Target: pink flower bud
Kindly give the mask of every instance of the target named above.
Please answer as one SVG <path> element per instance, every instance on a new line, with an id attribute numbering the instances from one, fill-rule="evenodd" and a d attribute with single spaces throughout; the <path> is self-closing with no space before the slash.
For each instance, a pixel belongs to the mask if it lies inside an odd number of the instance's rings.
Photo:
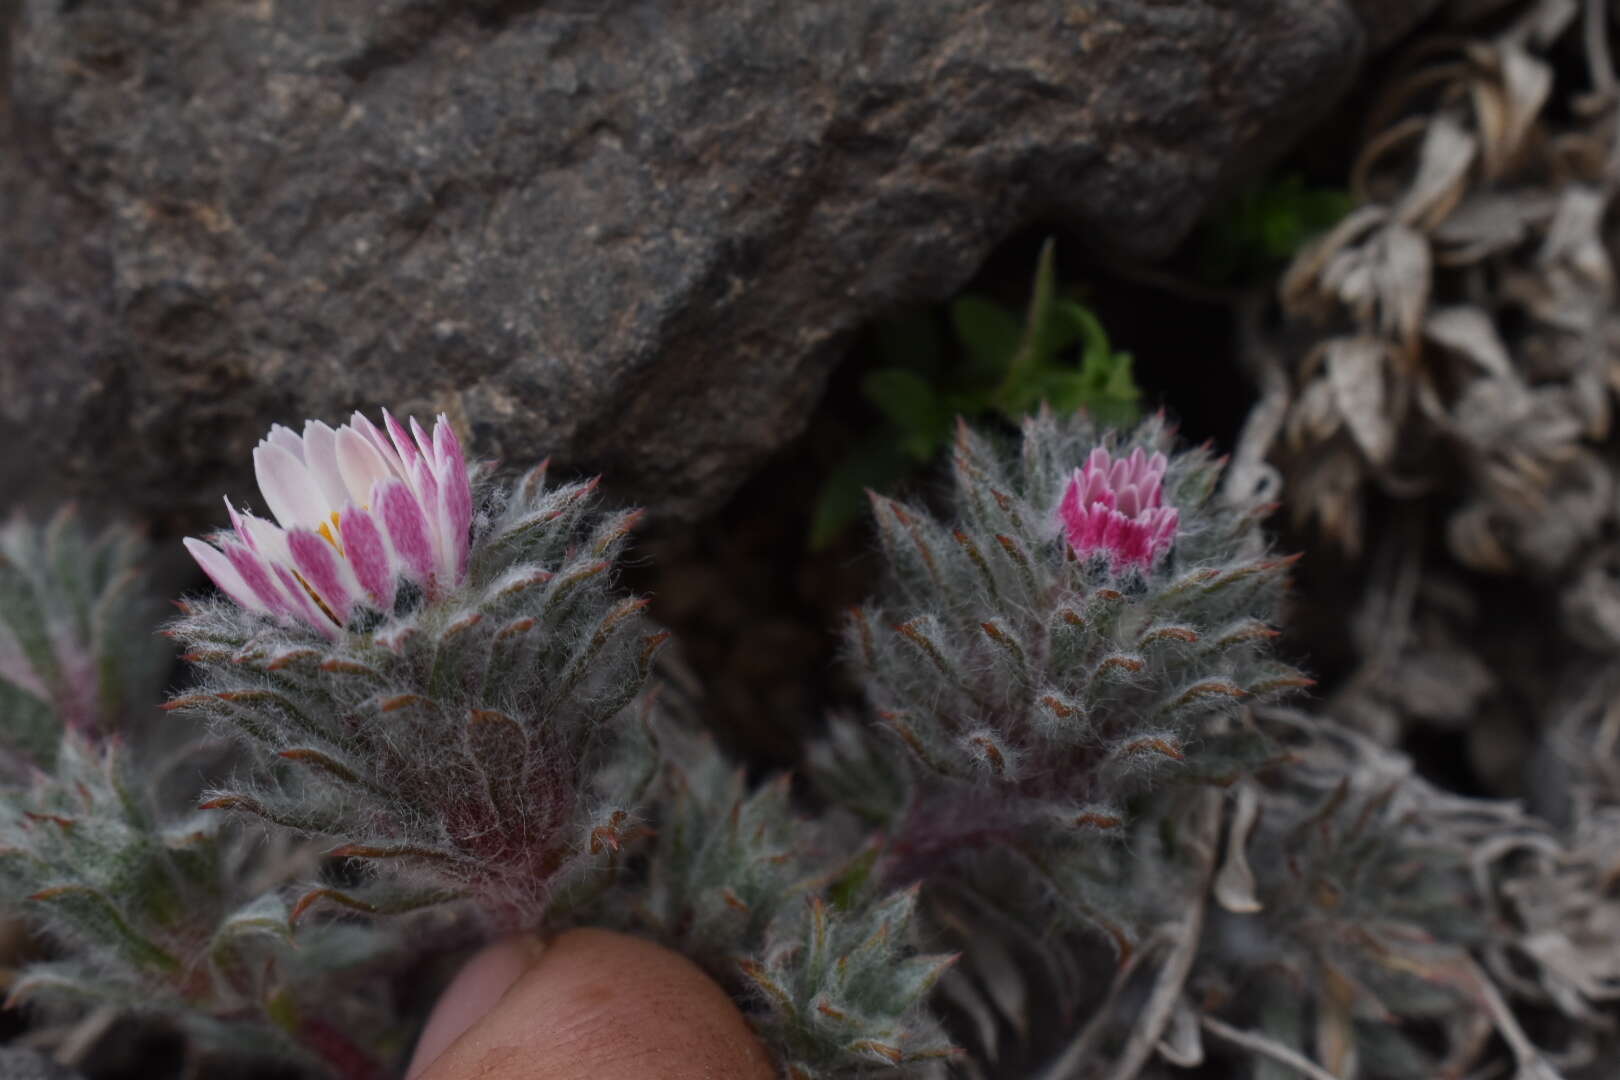
<path id="1" fill-rule="evenodd" d="M 1177 508 L 1162 506 L 1162 482 L 1168 461 L 1162 453 L 1147 454 L 1139 447 L 1126 458 L 1114 459 L 1104 447 L 1093 449 L 1084 467 L 1075 470 L 1065 490 L 1058 510 L 1068 543 L 1082 560 L 1098 550 L 1108 553 L 1114 573 L 1134 565 L 1148 571 L 1173 542 L 1180 517 Z"/>

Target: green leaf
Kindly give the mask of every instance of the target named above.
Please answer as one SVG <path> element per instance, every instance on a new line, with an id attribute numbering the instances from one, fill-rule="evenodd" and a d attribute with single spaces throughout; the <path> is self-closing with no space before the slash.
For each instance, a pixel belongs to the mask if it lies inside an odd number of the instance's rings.
<path id="1" fill-rule="evenodd" d="M 1052 305 L 1047 314 L 1042 331 L 1044 345 L 1049 354 L 1043 359 L 1043 365 L 1049 370 L 1061 365 L 1060 356 L 1075 346 L 1082 338 L 1084 327 L 1071 313 L 1077 311 L 1089 314 L 1086 308 L 1071 300 L 1059 300 Z"/>
<path id="2" fill-rule="evenodd" d="M 866 847 L 848 862 L 841 872 L 828 888 L 828 899 L 837 910 L 848 910 L 852 908 L 870 880 L 879 852 L 878 846 L 874 844 Z"/>
<path id="3" fill-rule="evenodd" d="M 58 742 L 60 722 L 54 709 L 32 692 L 0 678 L 0 740 L 7 751 L 21 751 L 31 761 L 44 764 L 51 762 Z"/>
<path id="4" fill-rule="evenodd" d="M 1111 343 L 1099 319 L 1091 310 L 1073 300 L 1066 300 L 1057 305 L 1055 316 L 1067 324 L 1072 330 L 1071 341 L 1083 341 L 1082 358 L 1088 362 L 1106 360 L 1112 353 Z"/>
<path id="5" fill-rule="evenodd" d="M 60 678 L 59 665 L 52 645 L 46 605 L 41 595 L 42 584 L 28 578 L 25 568 L 7 565 L 5 555 L 0 552 L 0 633 L 10 640 L 0 640 L 0 648 L 14 657 L 5 670 L 22 673 L 21 660 L 31 671 L 34 679 L 20 682 L 5 674 L 0 676 L 37 695 L 37 687 L 29 684 L 34 681 L 49 694 L 53 684 Z"/>
<path id="6" fill-rule="evenodd" d="M 1055 298 L 1055 241 L 1049 238 L 1043 245 L 1039 256 L 1019 352 L 1009 373 L 1009 380 L 1026 378 L 1036 368 L 1047 364 L 1062 347 L 1053 317 Z"/>
<path id="7" fill-rule="evenodd" d="M 224 918 L 214 932 L 208 947 L 208 956 L 220 973 L 244 992 L 253 977 L 253 947 L 292 947 L 292 934 L 286 905 L 277 893 L 268 893 L 255 899 Z"/>
<path id="8" fill-rule="evenodd" d="M 942 406 L 932 385 L 917 373 L 899 368 L 884 368 L 870 372 L 862 381 L 862 394 L 899 429 L 899 442 L 908 455 L 919 462 L 928 463 L 948 436 L 952 417 Z"/>
<path id="9" fill-rule="evenodd" d="M 254 899 L 222 919 L 215 931 L 210 946 L 212 955 L 233 946 L 237 940 L 254 936 L 266 935 L 291 945 L 292 940 L 287 905 L 278 893 L 267 893 Z"/>
<path id="10" fill-rule="evenodd" d="M 1115 352 L 1100 321 L 1092 311 L 1071 300 L 1054 301 L 1047 312 L 1047 341 L 1060 343 L 1065 349 L 1081 343 L 1080 369 L 1052 362 L 1032 367 L 1019 384 L 1004 386 L 995 404 L 1010 419 L 1029 413 L 1043 401 L 1062 413 L 1085 409 L 1102 424 L 1125 427 L 1139 420 L 1141 393 L 1132 376 L 1132 358 L 1129 353 Z"/>
<path id="11" fill-rule="evenodd" d="M 1073 413 L 1092 404 L 1097 395 L 1087 377 L 1079 371 L 1063 371 L 1044 375 L 1037 384 L 1041 392 L 1040 397 L 1047 402 L 1059 413 Z"/>
<path id="12" fill-rule="evenodd" d="M 880 320 L 876 325 L 877 349 L 886 366 L 906 368 L 933 377 L 940 373 L 945 351 L 936 312 L 929 309 L 917 309 Z"/>
<path id="13" fill-rule="evenodd" d="M 1002 379 L 1019 348 L 1023 335 L 1018 319 L 1010 312 L 985 297 L 969 294 L 956 298 L 950 309 L 951 319 L 957 337 L 968 355 L 970 380 L 976 382 L 992 382 Z"/>
<path id="14" fill-rule="evenodd" d="M 808 545 L 811 551 L 823 551 L 867 511 L 866 491 L 891 489 L 908 472 L 909 460 L 891 438 L 892 433 L 885 429 L 864 440 L 827 477 L 817 498 L 811 525 Z"/>
<path id="15" fill-rule="evenodd" d="M 1015 421 L 1038 405 L 1041 397 L 1038 380 L 1040 372 L 1050 367 L 1052 359 L 1061 348 L 1060 342 L 1067 336 L 1072 340 L 1072 333 L 1059 332 L 1055 318 L 1055 241 L 1048 239 L 1041 250 L 1031 291 L 1031 296 L 1016 350 L 996 391 L 995 404 L 1005 417 Z"/>
<path id="16" fill-rule="evenodd" d="M 941 394 L 941 408 L 952 421 L 957 417 L 972 419 L 981 417 L 994 410 L 994 391 L 989 389 L 973 391 L 964 391 Z"/>
<path id="17" fill-rule="evenodd" d="M 43 889 L 26 898 L 47 906 L 86 939 L 98 945 L 114 948 L 137 967 L 170 972 L 179 970 L 180 964 L 175 957 L 131 926 L 115 903 L 97 889 L 86 885 L 68 884 Z"/>
<path id="18" fill-rule="evenodd" d="M 1236 196 L 1208 220 L 1202 231 L 1199 256 L 1201 276 L 1207 281 L 1219 283 L 1266 275 L 1295 254 L 1311 237 L 1332 227 L 1353 209 L 1354 202 L 1347 192 L 1336 188 L 1310 188 L 1300 174 L 1293 173 L 1273 178 Z"/>

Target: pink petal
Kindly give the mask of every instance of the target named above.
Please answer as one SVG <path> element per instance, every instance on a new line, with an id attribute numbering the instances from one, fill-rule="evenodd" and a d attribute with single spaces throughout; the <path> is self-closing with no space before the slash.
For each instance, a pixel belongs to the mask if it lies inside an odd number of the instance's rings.
<path id="1" fill-rule="evenodd" d="M 284 527 L 320 521 L 324 516 L 324 504 L 303 461 L 281 445 L 261 443 L 253 453 L 256 474 L 261 492 L 270 511 Z"/>
<path id="2" fill-rule="evenodd" d="M 465 458 L 460 441 L 446 414 L 440 413 L 436 419 L 433 435 L 433 445 L 441 470 L 456 465 L 465 473 Z"/>
<path id="3" fill-rule="evenodd" d="M 343 506 L 350 498 L 339 467 L 336 446 L 336 431 L 322 421 L 310 420 L 304 426 L 305 461 L 309 474 L 327 505 L 323 508 L 329 512 Z"/>
<path id="4" fill-rule="evenodd" d="M 263 610 L 271 614 L 280 614 L 292 610 L 288 598 L 282 594 L 271 573 L 272 566 L 257 553 L 234 541 L 227 539 L 222 542 L 222 549 L 231 566 L 239 576 L 248 592 L 258 600 L 257 610 Z"/>
<path id="5" fill-rule="evenodd" d="M 336 433 L 337 461 L 349 498 L 358 503 L 364 504 L 376 485 L 393 481 L 398 475 L 384 456 L 368 438 L 351 426 L 345 426 Z"/>
<path id="6" fill-rule="evenodd" d="M 394 552 L 407 571 L 421 583 L 430 584 L 434 581 L 434 551 L 427 518 L 405 481 L 394 481 L 381 486 L 375 496 L 383 525 L 389 537 Z"/>
<path id="7" fill-rule="evenodd" d="M 442 512 L 445 519 L 444 527 L 452 556 L 454 578 L 458 583 L 466 577 L 470 552 L 470 534 L 473 512 L 471 491 L 464 454 L 458 437 L 445 416 L 440 414 L 434 432 L 434 443 L 439 459 L 439 487 Z"/>
<path id="8" fill-rule="evenodd" d="M 1084 498 L 1085 505 L 1089 505 L 1109 499 L 1111 504 L 1111 488 L 1106 475 L 1106 470 L 1092 472 L 1088 477 Z"/>
<path id="9" fill-rule="evenodd" d="M 417 447 L 412 443 L 410 435 L 394 416 L 386 408 L 382 410 L 386 428 L 393 445 L 408 475 L 410 470 L 419 454 Z"/>
<path id="10" fill-rule="evenodd" d="M 355 570 L 355 577 L 382 611 L 394 610 L 394 585 L 400 568 L 389 553 L 389 546 L 373 514 L 349 503 L 341 515 L 343 539 L 343 556 Z"/>
<path id="11" fill-rule="evenodd" d="M 1112 512 L 1098 504 L 1088 509 L 1086 521 L 1082 534 L 1082 554 L 1088 554 L 1105 545 L 1108 523 Z"/>
<path id="12" fill-rule="evenodd" d="M 384 613 L 391 611 L 394 605 L 397 569 L 390 557 L 384 536 L 371 513 L 349 502 L 340 515 L 340 527 L 345 555 L 359 583 L 372 597 Z"/>
<path id="13" fill-rule="evenodd" d="M 306 590 L 289 568 L 277 565 L 273 568 L 287 595 L 292 598 L 289 607 L 290 613 L 297 615 L 310 626 L 320 632 L 329 639 L 336 639 L 338 635 L 338 628 L 332 621 L 313 601 Z"/>
<path id="14" fill-rule="evenodd" d="M 1134 483 L 1125 485 L 1117 494 L 1116 509 L 1128 518 L 1135 518 L 1142 508 L 1141 496 L 1138 488 Z"/>
<path id="15" fill-rule="evenodd" d="M 1106 449 L 1100 446 L 1093 449 L 1088 457 L 1085 467 L 1085 473 L 1088 479 L 1098 474 L 1106 474 L 1111 464 L 1111 457 Z"/>
<path id="16" fill-rule="evenodd" d="M 433 507 L 438 499 L 438 480 L 431 459 L 426 456 L 417 456 L 407 477 L 413 494 L 425 511 Z"/>
<path id="17" fill-rule="evenodd" d="M 347 623 L 358 591 L 358 584 L 350 567 L 338 554 L 332 543 L 314 531 L 301 528 L 288 531 L 287 539 L 293 564 L 306 583 L 341 623 Z"/>
<path id="18" fill-rule="evenodd" d="M 1120 530 L 1116 551 L 1116 562 L 1121 565 L 1140 565 L 1145 569 L 1149 563 L 1149 542 L 1148 530 L 1139 522 L 1124 522 Z"/>
<path id="19" fill-rule="evenodd" d="M 227 495 L 224 499 L 229 518 L 236 533 L 241 540 L 251 548 L 254 546 L 254 540 L 248 531 L 242 514 L 238 512 Z"/>
<path id="20" fill-rule="evenodd" d="M 420 451 L 425 455 L 433 455 L 433 443 L 413 415 L 409 420 L 411 431 Z"/>
<path id="21" fill-rule="evenodd" d="M 1167 460 L 1163 454 L 1155 454 L 1149 465 L 1147 472 L 1147 484 L 1148 505 L 1156 507 L 1162 504 L 1162 482 L 1167 469 Z"/>
<path id="22" fill-rule="evenodd" d="M 242 576 L 222 553 L 210 545 L 200 540 L 187 537 L 183 542 L 186 549 L 218 588 L 240 607 L 268 615 L 271 610 L 251 590 Z"/>
<path id="23" fill-rule="evenodd" d="M 244 538 L 247 547 L 256 553 L 265 561 L 271 564 L 288 562 L 290 557 L 288 551 L 285 532 L 275 525 L 251 514 L 243 512 L 234 516 L 234 521 L 238 534 Z"/>
<path id="24" fill-rule="evenodd" d="M 1116 512 L 1108 512 L 1102 519 L 1102 528 L 1098 546 L 1116 552 L 1121 549 L 1126 531 L 1130 524 L 1126 518 Z"/>
<path id="25" fill-rule="evenodd" d="M 1147 457 L 1142 447 L 1137 447 L 1132 451 L 1127 460 L 1128 483 L 1137 483 L 1143 475 L 1147 461 Z"/>
<path id="26" fill-rule="evenodd" d="M 429 540 L 432 548 L 436 575 L 448 577 L 452 568 L 447 546 L 447 539 L 442 529 L 437 508 L 439 501 L 438 482 L 432 470 L 431 455 L 419 455 L 415 460 L 409 479 L 412 493 L 427 523 Z"/>

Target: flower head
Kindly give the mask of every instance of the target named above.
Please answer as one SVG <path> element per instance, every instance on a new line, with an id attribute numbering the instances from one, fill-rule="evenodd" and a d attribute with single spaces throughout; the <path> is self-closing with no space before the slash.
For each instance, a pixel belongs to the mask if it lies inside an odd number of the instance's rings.
<path id="1" fill-rule="evenodd" d="M 1164 453 L 1155 453 L 1150 457 L 1140 448 L 1116 461 L 1103 446 L 1093 449 L 1083 469 L 1075 469 L 1059 505 L 1059 515 L 1069 544 L 1082 559 L 1099 550 L 1108 553 L 1115 573 L 1133 564 L 1146 571 L 1172 545 L 1179 520 L 1178 509 L 1162 506 L 1162 480 L 1168 464 Z"/>
<path id="2" fill-rule="evenodd" d="M 461 445 L 445 416 L 439 415 L 431 438 L 412 418 L 409 431 L 384 409 L 387 436 L 359 412 L 337 430 L 315 419 L 306 422 L 302 436 L 276 424 L 254 451 L 255 471 L 263 498 L 279 526 L 226 505 L 234 530 L 213 537 L 217 547 L 190 537 L 184 545 L 217 586 L 242 607 L 266 614 L 296 617 L 332 637 L 360 604 L 391 611 L 402 576 L 431 593 L 464 582 L 468 567 L 472 505 L 470 485 Z"/>

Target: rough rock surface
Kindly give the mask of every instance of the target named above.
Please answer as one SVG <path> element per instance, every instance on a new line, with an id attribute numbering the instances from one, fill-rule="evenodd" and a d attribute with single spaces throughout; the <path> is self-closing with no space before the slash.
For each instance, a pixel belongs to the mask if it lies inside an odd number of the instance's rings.
<path id="1" fill-rule="evenodd" d="M 1061 221 L 1105 249 L 1144 259 L 1167 252 L 1235 175 L 1261 166 L 1339 94 L 1376 30 L 1342 0 L 1093 0 L 1083 3 L 872 0 L 736 0 L 716 5 L 643 0 L 332 0 L 25 0 L 0 7 L 0 250 L 0 492 L 109 494 L 144 510 L 249 492 L 248 451 L 270 420 L 341 416 L 355 406 L 450 411 L 484 453 L 608 470 L 624 493 L 688 516 L 711 506 L 802 426 L 849 331 L 894 305 L 949 296 L 1001 238 L 1034 221 Z"/>
<path id="2" fill-rule="evenodd" d="M 9 1080 L 83 1080 L 80 1073 L 56 1063 L 42 1054 L 31 1050 L 9 1047 L 0 1047 L 0 1075 Z"/>

